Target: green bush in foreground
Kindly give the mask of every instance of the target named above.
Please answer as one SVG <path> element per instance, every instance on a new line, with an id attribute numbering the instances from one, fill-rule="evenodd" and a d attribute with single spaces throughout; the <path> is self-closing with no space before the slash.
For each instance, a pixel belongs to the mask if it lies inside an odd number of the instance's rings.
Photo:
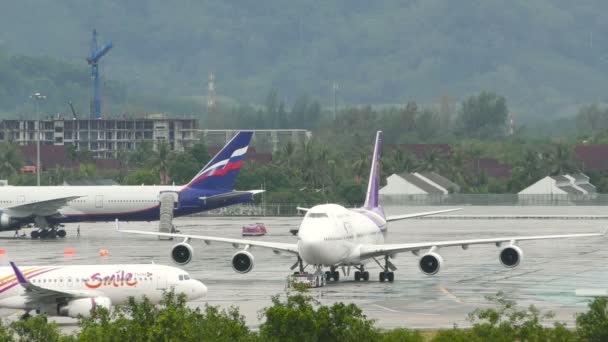
<path id="1" fill-rule="evenodd" d="M 498 295 L 485 297 L 496 307 L 487 309 L 477 309 L 468 315 L 468 321 L 472 324 L 472 328 L 447 330 L 441 331 L 432 340 L 436 342 L 459 341 L 490 341 L 494 342 L 507 341 L 577 341 L 575 332 L 567 329 L 564 323 L 554 323 L 552 327 L 547 327 L 543 322 L 554 317 L 553 313 L 543 313 L 532 305 L 526 310 L 519 310 L 514 301 L 506 299 L 503 293 L 499 291 Z"/>
<path id="2" fill-rule="evenodd" d="M 272 305 L 262 310 L 261 315 L 265 320 L 259 327 L 259 332 L 250 331 L 238 309 L 233 307 L 226 310 L 206 305 L 204 309 L 188 307 L 184 296 L 167 293 L 159 305 L 154 305 L 148 300 L 137 302 L 131 300 L 125 305 L 116 307 L 112 312 L 102 308 L 97 308 L 91 317 L 79 319 L 79 330 L 71 335 L 63 335 L 55 322 L 48 322 L 44 315 L 7 324 L 0 321 L 0 342 L 30 341 L 34 342 L 117 341 L 137 342 L 142 341 L 252 341 L 348 341 L 413 342 L 432 341 L 436 342 L 529 341 L 551 341 L 555 342 L 586 341 L 608 341 L 608 298 L 598 298 L 589 303 L 589 310 L 576 316 L 577 330 L 570 330 L 562 323 L 545 324 L 554 316 L 550 313 L 543 313 L 532 305 L 524 310 L 518 309 L 513 301 L 506 299 L 502 293 L 487 298 L 494 306 L 486 309 L 478 309 L 469 314 L 468 320 L 473 326 L 465 329 L 454 328 L 423 336 L 420 332 L 406 329 L 383 330 L 376 328 L 372 319 L 368 319 L 355 304 L 336 303 L 330 306 L 319 305 L 302 290 L 295 294 L 289 294 L 283 300 L 278 296 L 272 298 Z"/>

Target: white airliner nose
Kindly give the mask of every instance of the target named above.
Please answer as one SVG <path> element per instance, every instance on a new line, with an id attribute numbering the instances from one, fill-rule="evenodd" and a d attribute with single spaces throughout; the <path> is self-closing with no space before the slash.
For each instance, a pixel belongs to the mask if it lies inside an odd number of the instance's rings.
<path id="1" fill-rule="evenodd" d="M 196 280 L 192 280 L 195 282 L 194 289 L 194 298 L 198 298 L 205 297 L 207 294 L 208 290 L 206 286 L 200 281 Z"/>
<path id="2" fill-rule="evenodd" d="M 188 298 L 188 300 L 192 300 L 200 298 L 205 297 L 208 291 L 207 287 L 200 281 L 193 279 L 189 279 L 186 284 L 184 284 L 187 290 L 183 292 L 185 292 Z"/>
<path id="3" fill-rule="evenodd" d="M 341 246 L 334 242 L 327 240 L 327 236 L 324 232 L 331 228 L 326 225 L 320 225 L 316 226 L 303 224 L 299 231 L 299 243 L 298 241 L 300 256 L 308 263 L 314 265 L 333 265 L 339 261 L 343 253 Z"/>

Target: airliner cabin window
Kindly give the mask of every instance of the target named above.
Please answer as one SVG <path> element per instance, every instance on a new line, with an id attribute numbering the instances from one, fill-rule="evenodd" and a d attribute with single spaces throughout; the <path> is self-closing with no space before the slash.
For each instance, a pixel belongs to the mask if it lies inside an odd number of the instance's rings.
<path id="1" fill-rule="evenodd" d="M 328 217 L 326 213 L 308 213 L 307 217 L 310 218 L 326 218 Z"/>

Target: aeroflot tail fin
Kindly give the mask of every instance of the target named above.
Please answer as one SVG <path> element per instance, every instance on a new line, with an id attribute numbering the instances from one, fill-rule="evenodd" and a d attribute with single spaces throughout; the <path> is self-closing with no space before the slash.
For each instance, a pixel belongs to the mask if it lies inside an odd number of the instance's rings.
<path id="1" fill-rule="evenodd" d="M 242 166 L 245 159 L 247 150 L 254 132 L 248 131 L 240 131 L 221 149 L 185 187 L 188 188 L 218 190 L 224 190 L 229 191 L 233 189 L 239 171 Z"/>
<path id="2" fill-rule="evenodd" d="M 371 168 L 366 195 L 364 206 L 367 209 L 371 209 L 379 207 L 379 195 L 380 173 L 380 169 L 379 167 L 381 154 L 382 144 L 382 131 L 378 131 L 376 136 L 375 143 L 374 151 L 373 152 Z"/>

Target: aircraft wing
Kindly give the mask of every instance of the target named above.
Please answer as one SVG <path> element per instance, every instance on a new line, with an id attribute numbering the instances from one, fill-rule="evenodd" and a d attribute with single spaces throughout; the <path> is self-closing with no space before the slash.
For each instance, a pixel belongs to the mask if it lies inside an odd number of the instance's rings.
<path id="1" fill-rule="evenodd" d="M 495 244 L 498 246 L 503 243 L 515 242 L 534 240 L 557 239 L 583 237 L 593 237 L 606 235 L 607 229 L 602 232 L 598 233 L 570 234 L 558 235 L 532 236 L 521 236 L 505 237 L 481 239 L 459 240 L 448 241 L 428 242 L 417 243 L 395 244 L 362 245 L 360 249 L 360 257 L 363 259 L 377 256 L 392 255 L 404 252 L 418 252 L 424 249 L 458 246 L 466 248 L 470 245 L 479 244 Z"/>
<path id="2" fill-rule="evenodd" d="M 207 204 L 211 204 L 216 202 L 220 202 L 240 197 L 244 195 L 250 195 L 252 197 L 257 194 L 266 191 L 264 190 L 250 190 L 246 191 L 234 191 L 228 192 L 221 194 L 204 197 L 199 197 L 199 199 Z"/>
<path id="3" fill-rule="evenodd" d="M 296 254 L 298 254 L 298 249 L 297 244 L 284 243 L 276 242 L 258 241 L 242 239 L 238 239 L 206 236 L 185 234 L 180 234 L 156 232 L 132 230 L 122 230 L 118 229 L 119 232 L 125 233 L 145 235 L 178 238 L 202 240 L 206 243 L 216 242 L 219 243 L 231 244 L 235 247 L 245 246 L 267 248 L 265 249 L 270 249 L 276 252 L 286 252 Z"/>
<path id="4" fill-rule="evenodd" d="M 45 200 L 21 204 L 14 205 L 3 209 L 4 212 L 13 217 L 45 216 L 48 216 L 58 214 L 58 210 L 67 205 L 67 202 L 81 197 L 83 196 L 69 196 L 65 197 L 61 197 Z"/>
<path id="5" fill-rule="evenodd" d="M 31 283 L 21 272 L 14 262 L 9 262 L 12 268 L 20 285 L 25 289 L 25 293 L 28 302 L 41 302 L 48 301 L 55 302 L 55 299 L 66 298 L 86 298 L 101 295 L 93 291 L 58 290 L 48 289 Z"/>
<path id="6" fill-rule="evenodd" d="M 409 214 L 390 216 L 386 217 L 387 222 L 413 218 L 426 216 L 439 214 L 444 213 L 461 210 L 463 208 L 456 208 L 452 209 L 448 209 L 436 211 L 424 212 Z"/>

